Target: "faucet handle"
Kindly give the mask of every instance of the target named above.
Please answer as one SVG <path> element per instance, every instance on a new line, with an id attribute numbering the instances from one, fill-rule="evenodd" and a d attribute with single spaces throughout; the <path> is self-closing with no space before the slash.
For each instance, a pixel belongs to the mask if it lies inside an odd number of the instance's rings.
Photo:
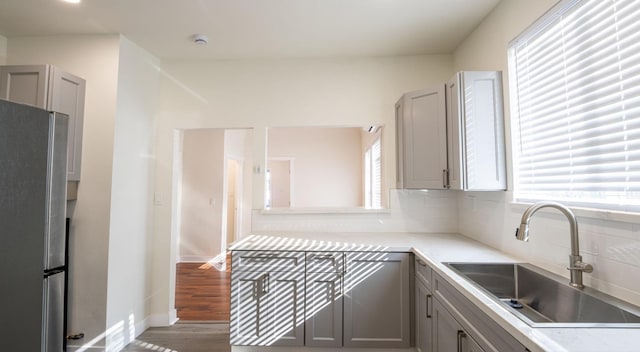
<path id="1" fill-rule="evenodd" d="M 572 266 L 567 268 L 569 270 L 577 270 L 588 273 L 592 273 L 593 271 L 593 266 L 590 264 L 585 263 L 581 261 L 577 261 L 572 263 Z"/>

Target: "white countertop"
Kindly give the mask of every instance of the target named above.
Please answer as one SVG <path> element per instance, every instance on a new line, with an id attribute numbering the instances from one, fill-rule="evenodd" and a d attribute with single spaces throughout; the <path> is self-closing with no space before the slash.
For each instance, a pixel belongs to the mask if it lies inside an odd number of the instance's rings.
<path id="1" fill-rule="evenodd" d="M 505 308 L 496 302 L 481 290 L 458 275 L 442 263 L 447 262 L 519 262 L 516 258 L 461 235 L 453 234 L 399 233 L 331 233 L 259 232 L 233 244 L 230 250 L 283 250 L 324 251 L 328 250 L 349 251 L 387 251 L 412 252 L 422 259 L 428 262 L 434 271 L 444 278 L 473 303 L 531 351 L 582 351 L 605 352 L 640 351 L 640 328 L 532 328 L 512 314 Z"/>

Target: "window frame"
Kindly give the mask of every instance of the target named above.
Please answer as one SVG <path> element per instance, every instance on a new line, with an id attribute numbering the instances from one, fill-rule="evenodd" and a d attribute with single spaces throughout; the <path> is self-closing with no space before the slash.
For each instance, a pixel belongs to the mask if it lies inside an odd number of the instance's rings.
<path id="1" fill-rule="evenodd" d="M 383 207 L 382 191 L 383 187 L 382 162 L 382 143 L 381 136 L 377 135 L 372 141 L 372 142 L 368 144 L 363 153 L 364 165 L 365 170 L 364 175 L 363 186 L 364 199 L 363 204 L 366 209 L 382 209 Z M 376 161 L 377 160 L 378 168 L 377 193 L 378 204 L 373 204 L 376 197 L 374 197 L 375 188 L 373 186 L 375 168 L 373 166 Z M 374 154 L 374 148 L 377 145 L 378 152 L 376 159 Z"/>

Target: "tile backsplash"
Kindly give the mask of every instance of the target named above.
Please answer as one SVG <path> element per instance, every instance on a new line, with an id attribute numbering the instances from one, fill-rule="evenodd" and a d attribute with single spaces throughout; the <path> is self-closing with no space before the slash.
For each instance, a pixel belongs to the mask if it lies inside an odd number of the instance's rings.
<path id="1" fill-rule="evenodd" d="M 456 233 L 458 228 L 458 201 L 456 192 L 437 191 L 390 190 L 390 207 L 381 211 L 364 212 L 352 209 L 326 209 L 316 212 L 310 212 L 306 210 L 298 212 L 287 212 L 254 210 L 252 216 L 252 231 L 298 231 L 321 232 L 419 232 Z"/>

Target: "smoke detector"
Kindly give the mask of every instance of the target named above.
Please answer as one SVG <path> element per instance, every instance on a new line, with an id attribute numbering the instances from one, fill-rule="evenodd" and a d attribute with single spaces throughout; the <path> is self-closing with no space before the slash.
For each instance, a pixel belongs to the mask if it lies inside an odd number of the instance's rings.
<path id="1" fill-rule="evenodd" d="M 208 44 L 208 39 L 205 35 L 199 34 L 195 34 L 194 36 L 193 34 L 192 41 L 196 44 L 200 45 L 204 45 Z"/>

